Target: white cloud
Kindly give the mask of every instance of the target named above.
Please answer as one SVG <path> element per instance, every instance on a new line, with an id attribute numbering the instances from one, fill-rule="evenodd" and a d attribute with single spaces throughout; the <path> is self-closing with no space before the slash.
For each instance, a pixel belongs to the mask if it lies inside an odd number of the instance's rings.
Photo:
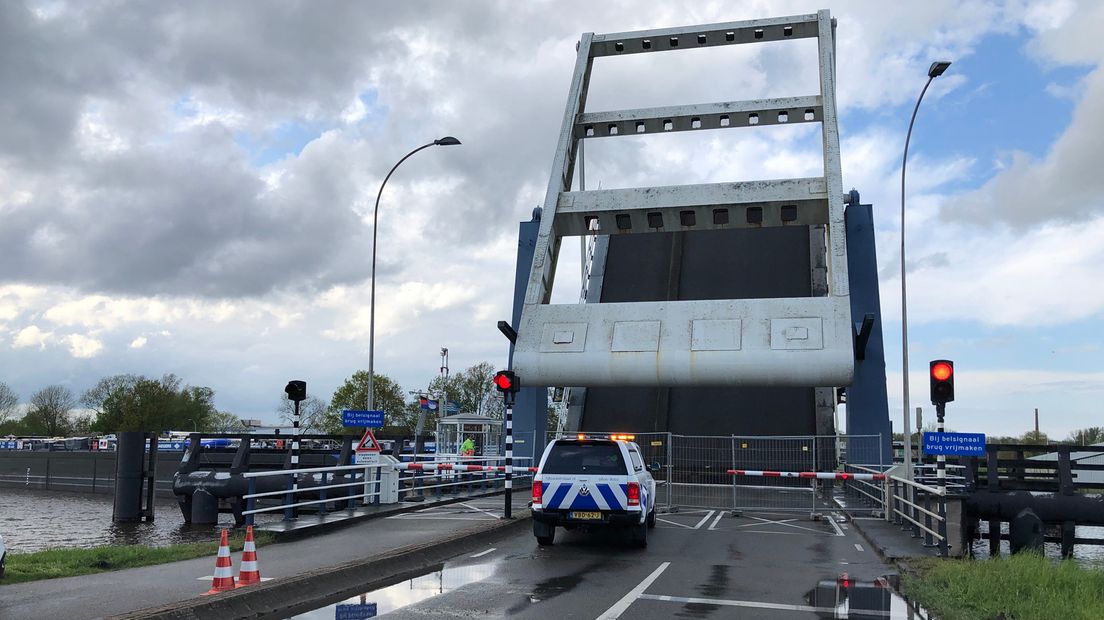
<path id="1" fill-rule="evenodd" d="M 99 354 L 103 349 L 103 343 L 94 337 L 80 334 L 72 334 L 64 338 L 69 346 L 69 351 L 72 356 L 76 358 L 92 358 Z"/>
<path id="2" fill-rule="evenodd" d="M 44 348 L 53 338 L 53 332 L 45 332 L 35 325 L 31 325 L 18 332 L 13 342 L 13 348 L 35 347 Z"/>
<path id="3" fill-rule="evenodd" d="M 133 349 L 140 349 L 144 347 L 148 342 L 148 338 L 144 336 L 140 336 L 132 340 L 129 347 Z"/>

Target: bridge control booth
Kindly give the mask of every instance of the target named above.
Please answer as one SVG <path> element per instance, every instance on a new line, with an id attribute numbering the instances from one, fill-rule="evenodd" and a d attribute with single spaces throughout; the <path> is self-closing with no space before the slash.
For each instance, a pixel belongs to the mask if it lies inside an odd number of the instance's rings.
<path id="1" fill-rule="evenodd" d="M 469 438 L 475 443 L 474 457 L 498 457 L 504 433 L 504 420 L 476 414 L 458 414 L 440 418 L 437 427 L 437 455 L 460 455 L 462 443 Z"/>

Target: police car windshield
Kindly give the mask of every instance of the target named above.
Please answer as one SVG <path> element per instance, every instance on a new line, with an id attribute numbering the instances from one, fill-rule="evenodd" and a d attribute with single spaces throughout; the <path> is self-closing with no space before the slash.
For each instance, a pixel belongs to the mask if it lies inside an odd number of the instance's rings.
<path id="1" fill-rule="evenodd" d="M 626 466 L 618 446 L 610 442 L 598 442 L 558 441 L 549 453 L 542 470 L 546 474 L 607 474 L 622 475 L 626 474 Z"/>

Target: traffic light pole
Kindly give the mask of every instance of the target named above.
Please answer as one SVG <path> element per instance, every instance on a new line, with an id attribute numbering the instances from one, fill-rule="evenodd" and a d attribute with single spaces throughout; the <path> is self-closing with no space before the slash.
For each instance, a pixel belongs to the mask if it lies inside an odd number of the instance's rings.
<path id="1" fill-rule="evenodd" d="M 508 391 L 504 393 L 506 435 L 505 440 L 505 494 L 504 516 L 507 520 L 512 518 L 512 491 L 513 457 L 513 428 L 512 424 L 513 420 L 514 396 L 513 391 Z"/>
<path id="2" fill-rule="evenodd" d="M 939 513 L 940 517 L 938 530 L 940 538 L 939 547 L 941 557 L 947 557 L 948 553 L 947 528 L 946 499 L 946 456 L 940 452 L 937 456 L 937 485 L 940 493 L 939 502 Z M 945 403 L 936 401 L 937 425 L 937 431 L 942 434 L 944 430 Z"/>

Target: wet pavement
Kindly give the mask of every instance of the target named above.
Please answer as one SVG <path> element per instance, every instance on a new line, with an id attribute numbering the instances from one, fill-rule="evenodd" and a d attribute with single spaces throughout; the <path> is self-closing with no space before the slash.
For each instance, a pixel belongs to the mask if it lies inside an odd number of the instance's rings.
<path id="1" fill-rule="evenodd" d="M 595 618 L 638 617 L 715 618 L 928 618 L 893 592 L 897 573 L 877 556 L 847 522 L 832 519 L 812 520 L 807 515 L 750 513 L 735 518 L 727 511 L 688 510 L 661 515 L 645 550 L 633 548 L 622 532 L 597 530 L 592 532 L 558 530 L 553 547 L 539 547 L 530 531 L 518 532 L 479 552 L 461 555 L 419 576 L 341 599 L 297 617 L 346 619 L 382 616 L 401 618 L 448 617 Z"/>

